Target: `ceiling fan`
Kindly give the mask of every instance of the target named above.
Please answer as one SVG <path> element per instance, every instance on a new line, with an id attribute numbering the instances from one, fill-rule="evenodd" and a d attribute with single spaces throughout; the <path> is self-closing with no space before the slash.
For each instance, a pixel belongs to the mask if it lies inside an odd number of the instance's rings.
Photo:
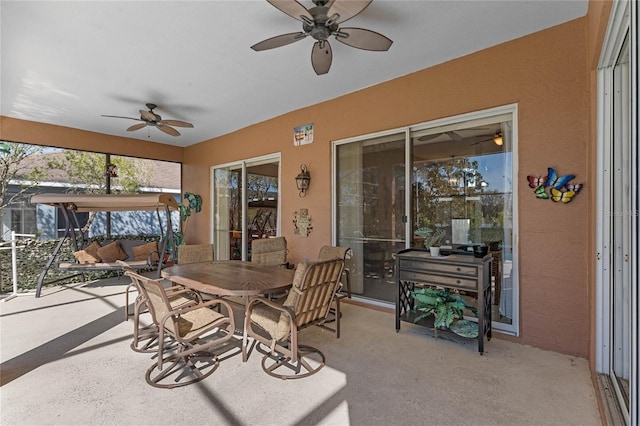
<path id="1" fill-rule="evenodd" d="M 340 24 L 362 12 L 373 0 L 312 0 L 315 6 L 308 10 L 296 0 L 266 0 L 272 5 L 281 11 L 297 20 L 301 21 L 303 31 L 284 34 L 267 39 L 251 46 L 254 51 L 262 51 L 287 45 L 303 39 L 309 36 L 316 40 L 312 49 L 311 60 L 313 68 L 317 75 L 325 74 L 329 71 L 332 61 L 332 51 L 328 40 L 332 35 L 338 41 L 346 45 L 360 49 L 374 51 L 388 51 L 393 41 L 381 34 L 370 30 L 359 28 L 338 28 Z"/>
<path id="2" fill-rule="evenodd" d="M 163 132 L 172 136 L 180 136 L 179 132 L 171 126 L 187 128 L 194 128 L 193 124 L 178 120 L 169 119 L 165 121 L 159 114 L 152 112 L 158 106 L 152 103 L 147 103 L 146 105 L 149 111 L 139 110 L 141 116 L 138 118 L 109 115 L 101 115 L 104 117 L 121 118 L 133 120 L 137 121 L 141 121 L 141 123 L 135 124 L 126 129 L 128 131 L 135 131 L 148 126 L 157 128 Z"/>

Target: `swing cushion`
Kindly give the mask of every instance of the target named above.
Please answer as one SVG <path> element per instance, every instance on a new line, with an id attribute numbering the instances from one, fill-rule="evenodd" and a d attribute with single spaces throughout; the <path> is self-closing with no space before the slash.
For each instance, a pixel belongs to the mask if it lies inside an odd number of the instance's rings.
<path id="1" fill-rule="evenodd" d="M 94 241 L 94 242 L 83 250 L 77 251 L 73 253 L 74 257 L 78 260 L 78 262 L 82 264 L 93 263 L 97 263 L 103 261 L 97 253 L 101 247 L 98 242 Z"/>
<path id="2" fill-rule="evenodd" d="M 151 253 L 151 262 L 156 263 L 159 261 L 158 246 L 157 242 L 151 242 L 146 244 L 132 247 L 134 257 L 133 259 L 137 261 L 142 260 L 146 261 Z"/>
<path id="3" fill-rule="evenodd" d="M 103 247 L 100 247 L 97 251 L 98 256 L 102 259 L 102 262 L 109 263 L 115 262 L 117 260 L 126 260 L 128 256 L 126 252 L 123 250 L 118 240 Z"/>

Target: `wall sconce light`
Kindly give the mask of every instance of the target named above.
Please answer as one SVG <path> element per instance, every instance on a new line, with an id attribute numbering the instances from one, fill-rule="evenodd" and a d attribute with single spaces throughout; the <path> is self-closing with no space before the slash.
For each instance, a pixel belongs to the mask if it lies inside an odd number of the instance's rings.
<path id="1" fill-rule="evenodd" d="M 295 177 L 297 189 L 299 190 L 299 196 L 304 197 L 309 186 L 311 180 L 309 170 L 308 172 L 307 166 L 303 164 L 301 167 L 301 172 Z"/>

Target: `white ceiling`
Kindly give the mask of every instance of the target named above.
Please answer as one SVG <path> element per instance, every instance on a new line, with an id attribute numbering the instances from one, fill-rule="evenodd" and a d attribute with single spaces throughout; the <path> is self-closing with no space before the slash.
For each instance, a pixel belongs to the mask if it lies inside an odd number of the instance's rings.
<path id="1" fill-rule="evenodd" d="M 587 13 L 588 0 L 506 0 L 428 1 L 376 0 L 360 14 L 341 26 L 360 27 L 380 32 L 395 41 L 388 52 L 362 51 L 331 40 L 333 64 L 328 74 L 318 77 L 311 68 L 310 57 L 313 40 L 309 38 L 277 49 L 255 52 L 249 46 L 278 34 L 301 31 L 301 24 L 264 1 L 4 1 L 0 3 L 1 27 L 1 114 L 5 116 L 182 146 L 188 146 L 306 106 L 330 99 L 583 16 Z M 148 101 L 159 105 L 155 111 L 164 117 L 192 122 L 195 128 L 177 129 L 183 134 L 175 138 L 150 127 L 130 133 L 125 131 L 135 121 L 101 117 L 102 114 L 135 117 Z M 305 7 L 312 7 L 311 0 L 300 0 Z"/>

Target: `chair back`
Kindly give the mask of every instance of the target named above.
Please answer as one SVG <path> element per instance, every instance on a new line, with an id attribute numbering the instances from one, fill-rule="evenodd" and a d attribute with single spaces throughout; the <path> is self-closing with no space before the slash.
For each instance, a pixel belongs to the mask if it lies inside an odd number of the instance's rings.
<path id="1" fill-rule="evenodd" d="M 191 245 L 178 245 L 178 264 L 181 265 L 204 262 L 212 262 L 214 259 L 214 249 L 213 244 L 195 244 Z"/>
<path id="2" fill-rule="evenodd" d="M 343 259 L 334 258 L 334 259 L 306 264 L 302 263 L 297 266 L 292 288 L 282 306 L 293 308 L 298 329 L 323 321 L 326 317 L 339 286 L 344 263 Z"/>
<path id="3" fill-rule="evenodd" d="M 138 289 L 143 295 L 146 300 L 148 309 L 154 324 L 161 327 L 160 320 L 173 310 L 169 301 L 163 286 L 160 280 L 155 280 L 138 274 L 132 271 L 127 270 L 124 274 L 130 277 Z M 173 334 L 177 331 L 172 317 L 163 326 Z"/>
<path id="4" fill-rule="evenodd" d="M 285 237 L 279 237 L 253 240 L 251 244 L 251 261 L 262 265 L 275 266 L 285 265 L 287 261 L 287 242 Z"/>
<path id="5" fill-rule="evenodd" d="M 331 246 L 328 245 L 321 247 L 318 256 L 318 261 L 328 260 L 337 258 L 342 259 L 346 259 L 346 256 L 350 248 L 346 247 L 336 246 Z"/>

